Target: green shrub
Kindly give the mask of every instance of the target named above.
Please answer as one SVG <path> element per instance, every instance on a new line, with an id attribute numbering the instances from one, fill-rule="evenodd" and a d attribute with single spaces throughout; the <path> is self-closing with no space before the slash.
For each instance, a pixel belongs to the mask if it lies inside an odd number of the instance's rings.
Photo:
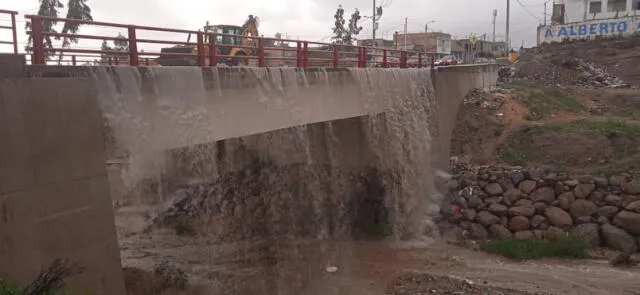
<path id="1" fill-rule="evenodd" d="M 482 245 L 481 249 L 487 252 L 495 254 L 499 254 L 511 259 L 520 260 L 531 260 L 549 257 L 568 258 L 587 258 L 588 243 L 584 239 L 568 237 L 552 241 L 544 240 L 534 238 L 523 240 L 518 240 L 513 238 L 490 240 L 486 244 Z"/>

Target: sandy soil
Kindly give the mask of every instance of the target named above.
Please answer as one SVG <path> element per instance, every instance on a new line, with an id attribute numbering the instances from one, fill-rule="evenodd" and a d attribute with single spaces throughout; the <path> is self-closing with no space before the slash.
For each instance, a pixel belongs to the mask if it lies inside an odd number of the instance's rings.
<path id="1" fill-rule="evenodd" d="M 373 241 L 312 241 L 290 240 L 250 241 L 239 243 L 218 243 L 206 237 L 179 237 L 168 231 L 145 234 L 139 232 L 144 222 L 140 210 L 121 208 L 116 215 L 119 231 L 123 266 L 151 270 L 160 262 L 167 261 L 184 269 L 190 275 L 191 289 L 187 294 L 420 294 L 528 294 L 579 294 L 640 294 L 640 268 L 612 268 L 604 258 L 578 261 L 546 260 L 531 262 L 517 262 L 453 246 L 436 239 L 417 242 Z M 336 266 L 337 271 L 329 272 L 326 268 Z"/>

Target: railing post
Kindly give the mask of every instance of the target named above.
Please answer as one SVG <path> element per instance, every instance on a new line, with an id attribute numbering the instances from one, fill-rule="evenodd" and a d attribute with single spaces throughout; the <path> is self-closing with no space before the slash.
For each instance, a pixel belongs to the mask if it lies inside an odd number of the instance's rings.
<path id="1" fill-rule="evenodd" d="M 264 41 L 264 40 L 265 39 L 261 37 L 259 38 L 258 39 L 258 67 L 264 67 L 266 66 L 265 61 Z"/>
<path id="2" fill-rule="evenodd" d="M 419 66 L 417 67 L 421 68 L 423 67 L 422 62 L 423 62 L 422 59 L 422 54 L 420 51 L 418 54 L 418 64 Z"/>
<path id="3" fill-rule="evenodd" d="M 150 66 L 150 62 L 149 58 L 145 58 L 145 64 L 147 67 Z"/>
<path id="4" fill-rule="evenodd" d="M 401 54 L 400 64 L 400 68 L 407 68 L 408 52 L 406 51 L 402 51 Z"/>
<path id="5" fill-rule="evenodd" d="M 302 45 L 300 41 L 295 42 L 297 43 L 296 58 L 297 62 L 296 67 L 301 68 L 302 66 Z"/>
<path id="6" fill-rule="evenodd" d="M 12 32 L 13 42 L 14 54 L 18 55 L 18 45 L 17 32 L 16 19 L 16 15 L 15 13 L 11 13 L 11 20 Z"/>
<path id="7" fill-rule="evenodd" d="M 137 45 L 136 30 L 134 26 L 129 26 L 128 29 L 129 54 L 129 64 L 132 66 L 139 66 L 139 59 Z"/>
<path id="8" fill-rule="evenodd" d="M 361 66 L 362 68 L 366 68 L 367 66 L 367 49 L 366 47 L 362 47 L 362 55 Z"/>
<path id="9" fill-rule="evenodd" d="M 386 49 L 383 49 L 383 68 L 388 68 L 387 51 Z"/>
<path id="10" fill-rule="evenodd" d="M 75 66 L 76 66 L 76 55 L 72 55 L 72 65 Z"/>
<path id="11" fill-rule="evenodd" d="M 206 65 L 205 49 L 204 44 L 204 37 L 203 32 L 198 32 L 197 35 L 197 41 L 198 61 L 198 66 L 202 67 Z"/>
<path id="12" fill-rule="evenodd" d="M 304 50 L 303 57 L 303 67 L 306 68 L 308 67 L 309 56 L 308 47 L 308 42 L 305 41 L 303 45 L 303 52 Z"/>
<path id="13" fill-rule="evenodd" d="M 41 65 L 45 64 L 46 57 L 45 56 L 44 40 L 43 27 L 43 22 L 41 17 L 36 16 L 31 19 L 32 25 L 31 23 L 31 27 L 33 42 L 33 53 L 34 58 L 33 63 Z"/>
<path id="14" fill-rule="evenodd" d="M 431 67 L 432 69 L 435 68 L 435 57 L 432 53 L 431 58 Z"/>
<path id="15" fill-rule="evenodd" d="M 112 64 L 112 58 L 110 55 L 107 59 L 108 65 L 111 66 Z"/>
<path id="16" fill-rule="evenodd" d="M 332 64 L 333 68 L 338 68 L 339 66 L 339 49 L 337 44 L 334 44 L 332 50 L 333 48 L 332 59 Z"/>
<path id="17" fill-rule="evenodd" d="M 209 37 L 209 64 L 212 68 L 213 67 L 217 66 L 217 55 L 216 38 L 216 34 L 210 34 Z"/>

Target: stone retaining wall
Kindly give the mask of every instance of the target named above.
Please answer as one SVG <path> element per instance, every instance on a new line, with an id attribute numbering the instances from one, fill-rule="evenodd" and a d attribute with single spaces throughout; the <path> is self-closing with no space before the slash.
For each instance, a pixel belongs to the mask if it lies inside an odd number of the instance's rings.
<path id="1" fill-rule="evenodd" d="M 629 174 L 616 175 L 608 178 L 591 176 L 571 177 L 565 174 L 538 170 L 523 171 L 506 168 L 491 167 L 465 168 L 457 170 L 449 184 L 450 194 L 453 205 L 457 205 L 461 209 L 453 214 L 452 219 L 474 239 L 499 238 L 513 237 L 523 239 L 534 237 L 550 239 L 568 235 L 584 237 L 592 247 L 605 246 L 628 253 L 637 251 L 640 246 L 640 180 Z"/>

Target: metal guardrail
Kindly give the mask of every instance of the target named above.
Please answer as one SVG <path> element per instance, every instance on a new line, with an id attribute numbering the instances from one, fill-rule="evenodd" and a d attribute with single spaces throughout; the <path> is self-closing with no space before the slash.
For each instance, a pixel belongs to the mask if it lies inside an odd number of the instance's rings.
<path id="1" fill-rule="evenodd" d="M 9 26 L 0 26 L 0 30 L 11 30 L 12 32 L 12 41 L 10 41 L 0 40 L 0 44 L 3 44 L 12 45 L 13 47 L 14 54 L 18 54 L 17 28 L 16 25 L 16 17 L 18 13 L 17 11 L 13 11 L 0 9 L 0 15 L 10 15 L 11 21 L 11 25 Z"/>
<path id="2" fill-rule="evenodd" d="M 31 21 L 31 30 L 26 33 L 32 37 L 33 43 L 29 50 L 32 64 L 47 65 L 47 57 L 55 53 L 61 53 L 65 56 L 70 56 L 71 60 L 65 59 L 66 62 L 76 65 L 79 58 L 100 58 L 98 64 L 144 66 L 155 65 L 154 58 L 161 56 L 196 58 L 196 66 L 217 66 L 221 60 L 232 59 L 250 61 L 261 67 L 269 66 L 274 61 L 301 68 L 312 67 L 343 67 L 347 66 L 366 67 L 396 67 L 401 68 L 433 66 L 435 55 L 396 49 L 331 44 L 319 42 L 217 33 L 207 33 L 199 31 L 131 25 L 105 22 L 77 20 L 33 15 L 24 16 Z M 124 39 L 108 36 L 57 33 L 44 31 L 42 23 L 46 20 L 61 22 L 70 22 L 85 25 L 124 29 L 128 32 Z M 45 37 L 51 37 L 114 41 L 119 40 L 126 41 L 129 47 L 127 51 L 68 48 L 46 48 Z M 195 42 L 190 42 L 137 38 L 138 33 L 143 31 L 193 35 L 197 37 Z M 148 52 L 140 49 L 142 44 L 159 44 L 191 46 L 197 49 L 195 53 Z M 254 46 L 222 44 L 216 42 L 217 37 L 248 38 Z M 222 55 L 220 49 L 233 47 L 249 49 L 256 54 L 244 56 Z M 276 46 L 276 42 L 293 46 Z M 279 57 L 268 53 L 280 52 Z"/>

